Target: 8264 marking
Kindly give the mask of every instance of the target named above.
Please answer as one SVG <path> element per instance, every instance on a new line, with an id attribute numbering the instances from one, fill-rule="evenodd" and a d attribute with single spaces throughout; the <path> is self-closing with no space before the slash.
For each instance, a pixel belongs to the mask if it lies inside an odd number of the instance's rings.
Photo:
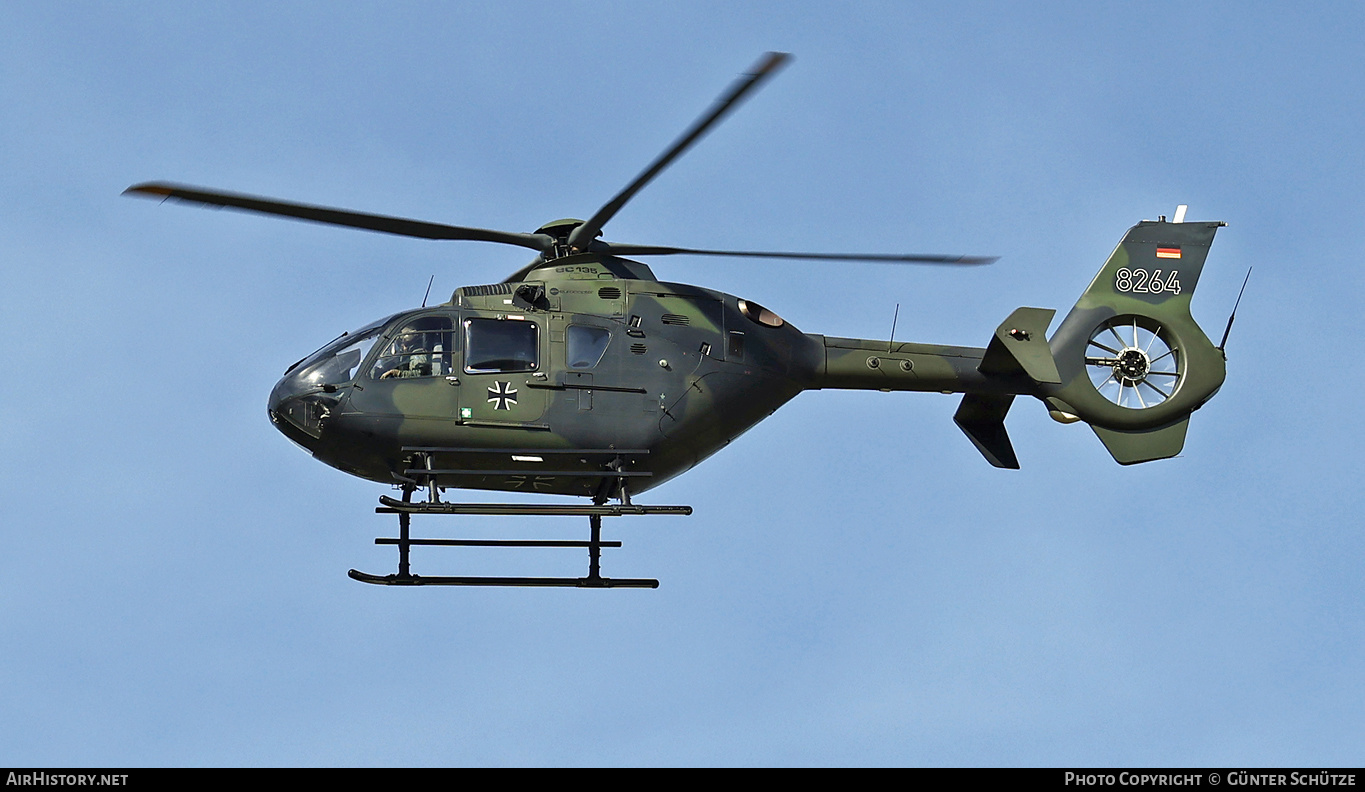
<path id="1" fill-rule="evenodd" d="M 1180 294 L 1181 286 L 1178 277 L 1178 270 L 1172 270 L 1168 277 L 1163 278 L 1163 270 L 1157 270 L 1150 272 L 1144 269 L 1135 269 L 1121 268 L 1116 271 L 1115 286 L 1116 291 L 1126 293 L 1146 293 L 1159 294 L 1163 293 Z"/>

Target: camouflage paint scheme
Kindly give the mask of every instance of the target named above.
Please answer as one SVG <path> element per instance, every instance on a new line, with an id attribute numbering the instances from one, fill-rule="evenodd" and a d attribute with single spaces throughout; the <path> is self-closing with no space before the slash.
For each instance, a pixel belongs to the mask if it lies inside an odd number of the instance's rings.
<path id="1" fill-rule="evenodd" d="M 715 250 L 615 243 L 599 239 L 604 227 L 627 202 L 791 59 L 786 53 L 767 52 L 649 166 L 586 221 L 565 219 L 526 233 L 449 225 L 158 182 L 133 185 L 125 193 L 426 239 L 493 242 L 538 251 L 536 259 L 502 283 L 460 288 L 447 304 L 405 312 L 343 336 L 289 369 L 269 397 L 269 416 L 279 430 L 327 464 L 365 479 L 403 486 L 405 502 L 419 485 L 430 485 L 428 511 L 436 508 L 437 487 L 528 491 L 593 497 L 597 504 L 647 490 L 697 465 L 804 390 L 825 388 L 964 393 L 954 420 L 993 466 L 1019 467 L 1003 421 L 1017 395 L 1041 399 L 1059 422 L 1087 421 L 1118 462 L 1128 464 L 1173 456 L 1182 449 L 1189 416 L 1215 393 L 1225 378 L 1224 359 L 1192 319 L 1188 305 L 1219 223 L 1196 223 L 1144 221 L 1130 230 L 1049 341 L 1052 309 L 1020 308 L 999 325 L 984 348 L 888 342 L 804 334 L 759 305 L 705 288 L 662 282 L 630 256 L 686 255 L 969 265 L 994 259 L 960 256 Z M 577 342 L 593 359 L 565 356 Z"/>
<path id="2" fill-rule="evenodd" d="M 697 465 L 804 390 L 828 388 L 965 394 L 955 420 L 991 464 L 1019 467 L 1002 422 L 1016 395 L 1039 398 L 1059 421 L 1085 420 L 1122 465 L 1172 456 L 1182 448 L 1189 415 L 1213 396 L 1225 378 L 1224 358 L 1190 316 L 1189 302 L 1219 223 L 1173 223 L 1162 220 L 1133 226 L 1051 338 L 1045 336 L 1054 311 L 1022 307 L 1000 325 L 986 347 L 962 347 L 833 337 L 804 333 L 753 303 L 709 289 L 657 281 L 646 265 L 616 256 L 583 253 L 532 264 L 502 284 L 461 288 L 443 305 L 404 312 L 384 321 L 382 333 L 348 381 L 314 384 L 298 381 L 306 366 L 294 365 L 272 392 L 268 415 L 280 431 L 330 466 L 379 483 L 412 483 L 413 448 L 436 448 L 429 462 L 441 487 L 601 497 L 607 451 L 616 450 L 631 493 L 643 492 Z M 393 335 L 422 316 L 448 316 L 455 338 L 451 376 L 380 380 L 367 373 Z M 464 363 L 463 323 L 474 318 L 534 323 L 540 358 L 533 372 L 472 372 Z M 1176 373 L 1148 388 L 1166 396 L 1159 404 L 1122 407 L 1101 393 L 1087 372 L 1114 370 L 1116 386 L 1121 357 L 1141 376 L 1153 363 L 1138 339 L 1139 328 L 1169 347 Z M 605 351 L 594 366 L 571 367 L 565 357 L 566 329 L 578 324 L 610 333 Z M 1131 323 L 1134 349 L 1115 350 Z M 584 450 L 528 461 L 535 451 Z"/>

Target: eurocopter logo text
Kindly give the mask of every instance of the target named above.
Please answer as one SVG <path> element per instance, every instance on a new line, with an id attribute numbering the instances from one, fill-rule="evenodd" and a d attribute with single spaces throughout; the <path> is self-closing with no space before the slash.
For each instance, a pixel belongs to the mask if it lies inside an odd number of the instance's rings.
<path id="1" fill-rule="evenodd" d="M 52 785 L 61 786 L 127 786 L 128 774 L 56 774 L 40 772 L 22 774 L 9 772 L 6 781 L 6 785 L 17 785 L 24 786 L 39 785 L 48 786 Z"/>

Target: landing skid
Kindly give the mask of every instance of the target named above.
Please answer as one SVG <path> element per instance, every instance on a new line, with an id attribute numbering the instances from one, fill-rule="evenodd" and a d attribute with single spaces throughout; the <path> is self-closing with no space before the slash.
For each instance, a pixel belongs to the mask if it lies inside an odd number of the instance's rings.
<path id="1" fill-rule="evenodd" d="M 439 500 L 439 489 L 433 484 L 435 472 L 427 460 L 427 468 L 405 471 L 420 476 L 428 472 L 428 501 L 413 502 L 412 497 L 420 482 L 414 481 L 404 484 L 402 500 L 381 496 L 377 513 L 397 514 L 399 522 L 399 538 L 376 537 L 375 544 L 398 546 L 399 555 L 398 571 L 394 574 L 379 576 L 352 569 L 347 573 L 352 579 L 368 584 L 392 586 L 486 586 L 519 587 L 628 588 L 658 588 L 658 579 L 607 578 L 600 575 L 600 549 L 621 547 L 622 542 L 601 539 L 601 518 L 631 515 L 691 515 L 690 506 L 647 506 L 631 504 L 623 479 L 611 471 L 600 472 L 604 485 L 592 505 L 566 504 L 449 503 Z M 589 556 L 589 569 L 586 577 L 496 577 L 474 576 L 422 576 L 411 574 L 409 557 L 412 546 L 473 547 L 530 547 L 587 548 Z M 508 516 L 588 516 L 591 528 L 589 540 L 426 539 L 409 537 L 411 516 L 417 514 Z M 605 493 L 613 489 L 620 499 L 620 504 L 607 504 Z"/>
<path id="2" fill-rule="evenodd" d="M 490 586 L 523 587 L 626 588 L 658 588 L 657 579 L 607 578 L 600 575 L 600 549 L 620 547 L 622 542 L 601 539 L 601 519 L 605 516 L 648 515 L 661 514 L 690 515 L 692 511 L 688 506 L 586 505 L 473 504 L 418 502 L 381 497 L 377 513 L 398 514 L 400 537 L 376 537 L 375 544 L 398 546 L 399 553 L 399 573 L 381 576 L 350 569 L 348 574 L 352 579 L 369 584 L 396 586 Z M 448 576 L 420 576 L 409 573 L 409 555 L 411 546 L 476 547 L 534 547 L 587 548 L 589 555 L 589 574 L 580 578 Z M 412 514 L 487 515 L 513 516 L 520 515 L 588 516 L 591 528 L 589 540 L 511 540 L 410 538 L 409 532 Z M 404 493 L 407 499 L 412 495 L 409 490 Z"/>
<path id="3" fill-rule="evenodd" d="M 397 575 L 377 576 L 351 569 L 347 574 L 354 580 L 372 584 L 396 586 L 420 586 L 431 585 L 456 586 L 547 587 L 606 588 L 657 588 L 660 582 L 655 579 L 632 579 L 592 577 L 576 578 L 494 577 L 441 577 L 409 575 L 405 577 Z"/>

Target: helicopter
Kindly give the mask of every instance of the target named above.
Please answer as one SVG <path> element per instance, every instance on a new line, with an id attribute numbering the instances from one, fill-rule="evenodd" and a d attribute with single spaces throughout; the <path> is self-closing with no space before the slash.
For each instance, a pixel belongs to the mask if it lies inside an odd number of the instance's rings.
<path id="1" fill-rule="evenodd" d="M 767 53 L 638 176 L 587 220 L 559 219 L 527 234 L 457 226 L 303 204 L 162 182 L 135 184 L 124 193 L 427 239 L 494 242 L 534 250 L 536 258 L 499 283 L 458 287 L 446 303 L 399 312 L 348 332 L 290 366 L 270 393 L 266 412 L 274 427 L 317 459 L 343 472 L 399 489 L 402 497 L 381 496 L 377 512 L 398 515 L 399 535 L 374 541 L 399 548 L 398 570 L 385 576 L 349 570 L 355 581 L 394 586 L 567 586 L 585 588 L 657 588 L 655 579 L 603 577 L 600 550 L 622 545 L 600 537 L 603 516 L 691 514 L 691 506 L 638 505 L 633 498 L 689 470 L 805 390 L 828 389 L 934 392 L 963 395 L 953 420 L 992 466 L 1020 467 L 1003 421 L 1017 396 L 1033 396 L 1061 423 L 1087 422 L 1119 465 L 1174 457 L 1183 449 L 1190 415 L 1211 399 L 1225 380 L 1225 340 L 1215 347 L 1192 317 L 1189 304 L 1220 222 L 1186 222 L 1183 204 L 1171 220 L 1141 221 L 1127 232 L 1078 301 L 1049 338 L 1054 309 L 1020 307 L 1000 323 L 984 348 L 836 337 L 802 332 L 761 304 L 704 287 L 661 281 L 637 257 L 687 255 L 973 266 L 995 261 L 978 256 L 713 250 L 606 242 L 601 230 L 634 196 L 790 59 L 786 53 Z M 586 548 L 589 562 L 585 577 L 428 576 L 410 572 L 413 546 Z M 412 538 L 413 515 L 588 516 L 588 540 Z M 588 498 L 591 503 L 458 503 L 442 499 L 446 490 L 477 490 Z"/>

